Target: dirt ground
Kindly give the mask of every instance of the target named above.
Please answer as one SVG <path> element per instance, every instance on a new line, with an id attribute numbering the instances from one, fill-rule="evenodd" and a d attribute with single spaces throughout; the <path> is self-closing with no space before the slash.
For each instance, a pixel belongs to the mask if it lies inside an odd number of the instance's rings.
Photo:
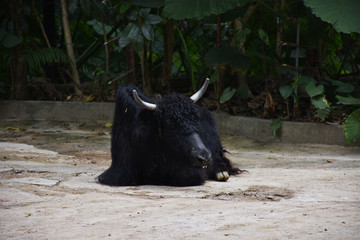
<path id="1" fill-rule="evenodd" d="M 233 136 L 222 136 L 224 145 L 235 165 L 250 172 L 231 178 L 226 182 L 207 181 L 205 185 L 193 187 L 144 186 L 128 187 L 110 187 L 97 184 L 96 177 L 110 165 L 110 128 L 105 127 L 105 123 L 53 122 L 0 122 L 0 239 L 359 239 L 360 233 L 360 148 L 322 145 L 290 145 L 274 141 L 270 142 L 255 141 Z"/>

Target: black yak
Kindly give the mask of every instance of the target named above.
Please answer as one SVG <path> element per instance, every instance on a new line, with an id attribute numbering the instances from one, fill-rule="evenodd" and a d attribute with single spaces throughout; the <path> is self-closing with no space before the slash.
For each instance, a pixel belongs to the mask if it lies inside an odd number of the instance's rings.
<path id="1" fill-rule="evenodd" d="M 110 167 L 98 177 L 98 181 L 103 184 L 115 186 L 146 185 L 145 184 L 157 185 L 188 186 L 201 185 L 208 179 L 220 181 L 227 181 L 230 175 L 238 174 L 242 171 L 233 167 L 229 160 L 224 155 L 224 151 L 213 118 L 208 110 L 194 104 L 204 93 L 210 80 L 207 78 L 201 89 L 190 98 L 177 94 L 172 94 L 165 96 L 161 99 L 152 99 L 145 97 L 138 88 L 130 85 L 120 87 L 117 92 L 115 112 L 113 124 L 111 146 L 112 162 Z"/>

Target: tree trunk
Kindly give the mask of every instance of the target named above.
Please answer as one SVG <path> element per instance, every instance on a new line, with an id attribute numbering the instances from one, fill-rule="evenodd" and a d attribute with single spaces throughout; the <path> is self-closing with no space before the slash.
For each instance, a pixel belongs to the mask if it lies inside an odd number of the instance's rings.
<path id="1" fill-rule="evenodd" d="M 74 53 L 72 41 L 71 37 L 69 21 L 68 16 L 68 12 L 66 2 L 66 0 L 60 0 L 61 9 L 62 13 L 62 18 L 63 26 L 64 30 L 65 42 L 67 53 L 71 61 L 71 64 L 70 62 L 72 77 L 74 82 L 74 86 L 75 94 L 78 95 L 82 95 L 81 87 L 80 84 L 80 80 L 76 65 L 76 61 Z"/>
<path id="2" fill-rule="evenodd" d="M 277 21 L 277 30 L 276 43 L 276 47 L 275 51 L 278 57 L 281 57 L 281 50 L 282 42 L 283 30 L 283 26 L 280 21 L 280 19 L 278 16 Z M 283 12 L 284 10 L 285 4 L 285 0 L 281 0 L 280 7 L 279 11 L 277 8 L 277 4 L 278 0 L 275 0 L 274 8 L 275 12 L 279 13 L 279 14 Z"/>
<path id="3" fill-rule="evenodd" d="M 259 5 L 259 2 L 254 2 L 249 5 L 249 6 L 243 17 L 240 19 L 235 19 L 234 22 L 234 27 L 235 31 L 243 31 L 247 23 L 250 19 Z M 247 83 L 245 77 L 245 72 L 241 69 L 235 69 L 235 71 L 237 75 L 238 80 L 238 84 L 239 86 L 243 85 L 247 86 Z M 234 40 L 231 45 L 235 45 L 235 47 L 243 53 L 245 54 L 245 41 L 241 41 L 237 44 L 236 45 Z M 249 96 L 253 95 L 252 94 L 249 89 Z"/>
<path id="4" fill-rule="evenodd" d="M 167 21 L 164 27 L 164 40 L 165 44 L 164 49 L 164 56 L 162 68 L 162 74 L 159 82 L 161 87 L 160 92 L 165 93 L 163 92 L 168 92 L 170 88 L 169 85 L 169 80 L 171 77 L 171 72 L 173 59 L 174 43 L 174 20 L 172 19 L 167 19 Z"/>
<path id="5" fill-rule="evenodd" d="M 151 81 L 149 75 L 147 55 L 147 43 L 144 37 L 143 42 L 143 44 L 141 53 L 140 54 L 142 78 L 143 86 L 143 90 L 146 95 L 151 96 L 153 92 L 152 90 Z"/>
<path id="6" fill-rule="evenodd" d="M 135 64 L 135 59 L 134 50 L 132 44 L 129 44 L 129 45 L 125 47 L 126 57 L 127 69 L 129 74 L 128 75 L 128 82 L 133 84 L 137 86 L 139 85 L 139 82 L 136 77 Z"/>
<path id="7" fill-rule="evenodd" d="M 223 68 L 219 65 L 217 65 L 217 69 L 218 77 L 217 82 L 216 95 L 217 99 L 221 99 L 220 98 L 222 94 L 223 88 L 222 73 L 221 69 Z M 221 47 L 221 14 L 218 14 L 217 17 L 217 30 L 216 47 Z M 218 108 L 219 110 L 219 106 L 218 104 Z"/>

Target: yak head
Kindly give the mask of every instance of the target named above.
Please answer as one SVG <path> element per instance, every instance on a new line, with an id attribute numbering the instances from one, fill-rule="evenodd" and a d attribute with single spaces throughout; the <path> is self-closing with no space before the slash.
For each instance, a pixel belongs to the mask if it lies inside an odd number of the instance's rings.
<path id="1" fill-rule="evenodd" d="M 164 97 L 156 104 L 150 103 L 145 101 L 140 98 L 135 90 L 133 90 L 134 100 L 143 108 L 151 111 L 155 111 L 159 124 L 159 135 L 163 151 L 167 154 L 167 157 L 175 160 L 180 161 L 184 164 L 200 168 L 207 168 L 212 162 L 211 152 L 205 145 L 200 135 L 200 115 L 199 108 L 194 104 L 205 92 L 209 82 L 208 77 L 200 90 L 189 98 L 185 96 L 177 94 L 171 94 Z"/>

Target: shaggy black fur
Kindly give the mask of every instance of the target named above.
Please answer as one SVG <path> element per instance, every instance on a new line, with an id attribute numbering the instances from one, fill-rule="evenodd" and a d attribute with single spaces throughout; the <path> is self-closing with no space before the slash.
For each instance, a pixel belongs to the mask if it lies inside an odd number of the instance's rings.
<path id="1" fill-rule="evenodd" d="M 120 186 L 152 184 L 157 185 L 188 186 L 203 184 L 208 179 L 216 179 L 216 173 L 226 171 L 231 175 L 241 173 L 239 169 L 233 168 L 229 160 L 224 156 L 224 152 L 216 129 L 214 120 L 209 111 L 194 104 L 190 98 L 180 95 L 174 94 L 166 96 L 160 100 L 150 99 L 143 95 L 139 89 L 131 85 L 120 87 L 116 95 L 116 103 L 111 144 L 112 162 L 111 167 L 98 177 L 99 182 L 103 184 Z M 195 134 L 199 134 L 204 146 L 203 152 L 211 154 L 212 161 L 207 168 L 194 167 L 193 151 L 196 147 L 190 139 Z M 141 99 L 157 104 L 157 109 L 153 111 L 143 109 L 135 102 L 132 93 L 135 88 Z"/>

